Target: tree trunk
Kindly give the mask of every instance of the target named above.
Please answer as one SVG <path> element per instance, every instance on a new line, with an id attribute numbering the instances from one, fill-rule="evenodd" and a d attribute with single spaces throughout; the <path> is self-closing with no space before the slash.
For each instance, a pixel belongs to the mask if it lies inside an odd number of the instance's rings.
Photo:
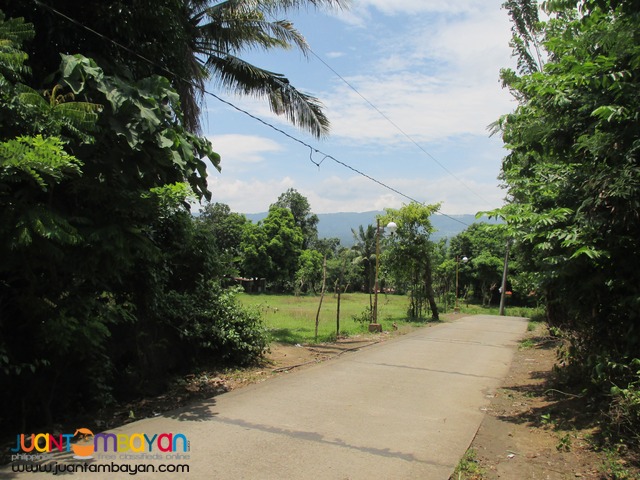
<path id="1" fill-rule="evenodd" d="M 425 279 L 425 291 L 432 313 L 432 319 L 438 321 L 439 319 L 439 314 L 437 304 L 435 300 L 435 296 L 433 288 L 432 271 L 431 266 L 431 262 L 428 260 L 426 264 L 424 281 Z"/>

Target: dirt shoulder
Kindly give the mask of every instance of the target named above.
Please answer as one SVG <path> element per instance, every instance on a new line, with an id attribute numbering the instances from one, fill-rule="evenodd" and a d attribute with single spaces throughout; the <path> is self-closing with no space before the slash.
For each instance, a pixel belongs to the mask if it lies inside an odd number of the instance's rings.
<path id="1" fill-rule="evenodd" d="M 545 479 L 554 480 L 574 478 L 593 479 L 640 479 L 640 470 L 634 469 L 628 460 L 611 450 L 603 451 L 594 446 L 599 430 L 596 418 L 586 399 L 574 394 L 553 390 L 553 378 L 559 344 L 549 336 L 545 325 L 538 325 L 536 329 L 528 333 L 515 355 L 510 371 L 501 389 L 495 392 L 485 417 L 467 454 L 461 463 L 462 471 L 451 477 L 457 479 Z"/>

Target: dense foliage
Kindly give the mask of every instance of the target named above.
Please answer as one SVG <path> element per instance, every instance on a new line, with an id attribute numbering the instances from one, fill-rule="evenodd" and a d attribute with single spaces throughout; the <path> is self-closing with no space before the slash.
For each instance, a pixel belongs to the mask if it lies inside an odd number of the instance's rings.
<path id="1" fill-rule="evenodd" d="M 501 77 L 520 104 L 514 112 L 504 116 L 496 125 L 510 151 L 503 164 L 502 177 L 508 189 L 509 204 L 497 214 L 503 215 L 516 236 L 528 270 L 536 272 L 536 288 L 545 301 L 550 324 L 564 333 L 570 343 L 567 361 L 579 378 L 588 379 L 604 393 L 613 393 L 613 404 L 624 402 L 628 416 L 617 422 L 638 441 L 640 400 L 638 359 L 640 355 L 640 270 L 637 266 L 640 246 L 640 87 L 640 12 L 636 2 L 601 1 L 549 1 L 544 4 L 550 19 L 543 23 L 538 21 L 535 1 L 508 2 L 530 7 L 510 10 L 514 19 L 514 43 L 519 61 L 519 71 L 504 70 Z M 534 49 L 541 51 L 541 63 L 532 62 Z"/>
<path id="2" fill-rule="evenodd" d="M 30 87 L 29 61 L 21 46 L 33 37 L 33 27 L 20 19 L 0 18 L 0 241 L 0 363 L 3 388 L 15 394 L 2 397 L 2 422 L 5 427 L 55 421 L 54 417 L 83 405 L 106 404 L 112 397 L 160 389 L 171 373 L 184 370 L 195 361 L 219 360 L 250 361 L 260 356 L 266 344 L 258 319 L 240 309 L 232 300 L 214 289 L 209 280 L 216 279 L 219 256 L 200 224 L 194 222 L 188 210 L 188 199 L 208 197 L 205 160 L 217 167 L 220 160 L 208 141 L 184 129 L 178 96 L 165 78 L 156 75 L 129 82 L 106 74 L 94 61 L 80 55 L 63 55 L 60 67 L 44 94 Z M 199 311 L 186 307 L 197 302 Z"/>
<path id="3" fill-rule="evenodd" d="M 310 4 L 317 7 L 343 6 L 342 0 L 290 1 L 139 0 L 123 2 L 22 1 L 0 0 L 0 275 L 0 372 L 4 394 L 0 406 L 3 429 L 53 422 L 65 413 L 105 405 L 117 398 L 159 391 L 173 374 L 210 362 L 250 363 L 260 357 L 266 348 L 265 332 L 258 315 L 240 309 L 231 292 L 222 290 L 243 267 L 241 247 L 248 221 L 221 204 L 208 205 L 201 217 L 193 218 L 189 205 L 212 197 L 207 188 L 207 165 L 219 169 L 220 159 L 207 139 L 198 135 L 198 109 L 206 80 L 214 79 L 222 87 L 238 93 L 266 97 L 272 110 L 319 137 L 327 133 L 328 122 L 317 99 L 296 90 L 283 75 L 259 69 L 238 57 L 249 48 L 297 48 L 307 52 L 307 44 L 291 23 L 275 17 L 288 9 Z M 276 284 L 294 280 L 303 236 L 289 211 L 280 207 L 262 227 L 267 239 Z"/>
<path id="4" fill-rule="evenodd" d="M 307 54 L 309 46 L 290 21 L 278 18 L 281 13 L 291 9 L 310 5 L 319 8 L 342 8 L 347 3 L 343 0 L 237 0 L 231 1 L 209 0 L 135 0 L 131 1 L 67 0 L 46 1 L 24 0 L 0 0 L 0 8 L 10 17 L 22 17 L 36 25 L 36 40 L 27 47 L 27 51 L 37 62 L 33 66 L 36 79 L 43 78 L 57 68 L 59 53 L 81 53 L 93 59 L 109 74 L 117 74 L 129 79 L 137 79 L 156 74 L 168 77 L 179 95 L 185 114 L 183 120 L 189 130 L 197 130 L 199 123 L 199 106 L 207 80 L 213 80 L 220 86 L 236 93 L 264 98 L 275 113 L 283 115 L 294 124 L 318 137 L 328 134 L 329 123 L 317 99 L 296 89 L 284 75 L 260 68 L 242 59 L 242 55 L 252 49 L 266 50 L 296 48 Z"/>
<path id="5" fill-rule="evenodd" d="M 433 283 L 433 270 L 434 244 L 430 239 L 433 229 L 429 217 L 438 211 L 439 205 L 426 206 L 415 203 L 411 203 L 399 209 L 386 209 L 386 213 L 381 219 L 382 224 L 386 225 L 393 221 L 397 224 L 397 231 L 392 235 L 385 259 L 386 269 L 391 272 L 396 284 L 409 292 L 410 304 L 408 314 L 409 318 L 423 318 L 428 310 L 434 320 L 439 320 L 439 313 L 435 298 Z"/>
<path id="6" fill-rule="evenodd" d="M 508 234 L 503 225 L 495 225 L 479 223 L 473 225 L 450 240 L 450 257 L 449 262 L 456 262 L 457 266 L 450 263 L 440 266 L 451 270 L 458 267 L 459 274 L 460 294 L 469 300 L 480 303 L 484 306 L 496 305 L 499 301 Z M 514 260 L 513 250 L 509 258 L 510 268 L 507 289 L 515 294 L 510 301 L 521 303 L 526 301 L 531 290 L 518 272 L 518 262 Z"/>

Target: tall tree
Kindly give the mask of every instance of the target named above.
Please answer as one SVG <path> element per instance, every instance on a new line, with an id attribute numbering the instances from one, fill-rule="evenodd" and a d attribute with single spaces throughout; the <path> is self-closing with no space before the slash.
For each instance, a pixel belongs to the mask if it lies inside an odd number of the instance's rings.
<path id="1" fill-rule="evenodd" d="M 517 74 L 511 71 L 503 71 L 503 80 L 520 104 L 514 113 L 504 115 L 496 125 L 510 151 L 503 162 L 502 177 L 508 189 L 509 204 L 499 212 L 516 231 L 524 258 L 538 275 L 538 291 L 544 295 L 550 322 L 567 333 L 573 368 L 609 394 L 612 384 L 632 386 L 637 395 L 638 376 L 633 358 L 640 358 L 640 272 L 636 260 L 640 240 L 640 124 L 637 119 L 640 108 L 640 16 L 637 2 L 599 1 L 569 1 L 545 3 L 550 21 L 543 25 L 547 62 L 541 72 Z M 629 424 L 637 427 L 637 416 Z"/>
<path id="2" fill-rule="evenodd" d="M 220 203 L 207 203 L 196 221 L 197 225 L 207 232 L 206 238 L 209 241 L 213 240 L 219 256 L 220 265 L 219 276 L 237 274 L 242 260 L 242 252 L 240 247 L 245 230 L 245 226 L 248 221 L 244 215 L 238 213 L 232 212 L 228 205 Z"/>
<path id="3" fill-rule="evenodd" d="M 106 2 L 95 0 L 65 0 L 34 2 L 28 1 L 0 0 L 0 9 L 12 17 L 23 17 L 36 25 L 37 38 L 27 51 L 36 64 L 38 79 L 56 69 L 57 52 L 84 54 L 95 59 L 107 73 L 139 78 L 154 74 L 167 76 L 179 93 L 187 127 L 196 131 L 199 124 L 199 106 L 206 82 L 211 80 L 233 92 L 267 99 L 273 112 L 286 116 L 291 122 L 318 137 L 327 134 L 329 123 L 317 99 L 296 89 L 284 75 L 256 67 L 240 58 L 244 52 L 254 49 L 264 50 L 297 48 L 306 54 L 309 48 L 304 38 L 289 21 L 276 18 L 281 13 L 306 6 L 321 8 L 343 8 L 347 0 L 142 0 Z M 61 15 L 75 19 L 73 23 Z"/>
<path id="4" fill-rule="evenodd" d="M 300 255 L 302 251 L 303 236 L 300 228 L 295 224 L 293 216 L 289 210 L 275 206 L 271 206 L 267 217 L 256 225 L 248 224 L 242 244 L 243 254 L 243 271 L 246 276 L 251 277 L 266 278 L 273 288 L 279 291 L 293 291 L 294 283 Z"/>
<path id="5" fill-rule="evenodd" d="M 437 320 L 439 316 L 433 285 L 433 273 L 434 269 L 432 261 L 435 247 L 429 236 L 434 232 L 429 217 L 438 211 L 439 205 L 423 205 L 413 202 L 398 209 L 387 209 L 380 221 L 386 224 L 392 221 L 397 224 L 397 230 L 389 246 L 385 260 L 386 267 L 399 283 L 407 284 L 410 291 L 410 304 L 409 315 L 414 318 L 421 318 L 426 308 L 427 303 L 433 319 Z"/>
<path id="6" fill-rule="evenodd" d="M 292 213 L 295 223 L 301 230 L 304 236 L 303 245 L 303 249 L 308 249 L 317 238 L 317 225 L 319 221 L 318 216 L 312 213 L 310 205 L 307 198 L 298 192 L 296 189 L 291 188 L 279 196 L 278 200 L 272 205 L 281 208 L 286 208 Z"/>

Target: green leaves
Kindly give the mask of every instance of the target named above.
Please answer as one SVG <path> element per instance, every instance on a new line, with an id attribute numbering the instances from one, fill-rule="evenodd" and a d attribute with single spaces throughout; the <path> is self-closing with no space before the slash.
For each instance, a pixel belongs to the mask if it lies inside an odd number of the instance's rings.
<path id="1" fill-rule="evenodd" d="M 18 81 L 28 74 L 29 70 L 25 63 L 28 59 L 28 55 L 20 49 L 23 43 L 33 38 L 34 35 L 33 24 L 25 23 L 23 18 L 11 19 L 6 20 L 4 13 L 0 10 L 0 85 L 4 81 Z"/>
<path id="2" fill-rule="evenodd" d="M 73 93 L 63 94 L 61 85 L 56 85 L 50 90 L 46 91 L 42 94 L 25 85 L 17 85 L 15 91 L 18 100 L 26 110 L 38 120 L 40 130 L 46 130 L 60 134 L 69 133 L 87 143 L 92 143 L 95 139 L 87 132 L 95 132 L 99 114 L 102 110 L 102 105 L 86 102 L 76 102 Z"/>
<path id="3" fill-rule="evenodd" d="M 65 82 L 76 95 L 88 96 L 97 99 L 110 109 L 104 114 L 103 128 L 107 128 L 119 138 L 125 141 L 128 148 L 116 142 L 114 156 L 141 154 L 139 158 L 145 162 L 138 166 L 142 173 L 155 170 L 164 171 L 172 177 L 178 176 L 182 180 L 189 182 L 197 198 L 210 198 L 206 180 L 208 168 L 202 159 L 208 159 L 215 168 L 220 170 L 220 156 L 214 152 L 210 141 L 203 137 L 199 137 L 187 131 L 181 123 L 182 117 L 179 107 L 179 97 L 165 77 L 151 76 L 135 82 L 125 82 L 119 78 L 105 75 L 95 62 L 80 55 L 63 55 L 61 67 Z M 108 141 L 106 131 L 100 138 Z"/>
<path id="4" fill-rule="evenodd" d="M 177 94 L 162 76 L 124 81 L 125 76 L 107 75 L 94 61 L 78 55 L 63 55 L 59 72 L 42 72 L 43 67 L 59 60 L 38 58 L 38 78 L 27 79 L 22 64 L 27 58 L 15 39 L 29 38 L 28 33 L 6 37 L 23 23 L 5 22 L 0 14 L 0 259 L 0 303 L 3 307 L 0 325 L 0 374 L 6 387 L 21 394 L 1 401 L 2 411 L 21 411 L 17 403 L 55 396 L 60 399 L 45 416 L 65 415 L 72 404 L 88 405 L 97 398 L 103 406 L 114 388 L 123 388 L 112 376 L 118 367 L 144 377 L 165 346 L 177 340 L 166 313 L 158 307 L 169 292 L 190 290 L 202 276 L 217 279 L 216 254 L 193 222 L 186 201 L 209 196 L 206 183 L 207 157 L 218 169 L 220 160 L 209 141 L 185 130 Z M 260 336 L 233 335 L 240 338 L 260 341 Z M 216 347 L 224 349 L 224 338 Z"/>
<path id="5" fill-rule="evenodd" d="M 493 214 L 502 216 L 518 240 L 524 263 L 536 280 L 535 290 L 544 295 L 551 324 L 564 330 L 571 340 L 571 364 L 583 377 L 592 375 L 593 382 L 607 392 L 614 376 L 624 380 L 628 375 L 619 370 L 610 378 L 602 377 L 593 359 L 605 359 L 597 366 L 636 357 L 640 347 L 637 301 L 640 295 L 640 272 L 635 261 L 640 244 L 640 166 L 637 155 L 640 148 L 638 71 L 640 18 L 631 3 L 599 0 L 590 2 L 558 1 L 544 3 L 552 16 L 542 27 L 547 63 L 539 73 L 505 72 L 502 79 L 520 103 L 517 109 L 496 123 L 510 152 L 503 162 L 501 177 L 507 188 L 509 204 Z"/>
<path id="6" fill-rule="evenodd" d="M 379 220 L 383 226 L 392 221 L 397 224 L 397 230 L 393 237 L 388 239 L 388 247 L 385 257 L 386 268 L 390 271 L 397 286 L 401 286 L 410 291 L 410 302 L 409 315 L 413 318 L 421 318 L 427 309 L 431 310 L 432 318 L 438 319 L 438 311 L 435 300 L 432 282 L 433 271 L 432 258 L 434 246 L 430 239 L 433 228 L 430 221 L 430 216 L 436 213 L 441 205 L 424 205 L 413 202 L 398 209 L 386 209 L 386 214 Z"/>
<path id="7" fill-rule="evenodd" d="M 597 117 L 608 122 L 614 121 L 623 121 L 629 118 L 629 114 L 628 110 L 624 107 L 619 106 L 605 105 L 597 108 L 592 112 L 592 116 Z"/>
<path id="8" fill-rule="evenodd" d="M 46 191 L 65 177 L 72 174 L 79 175 L 82 163 L 77 159 L 64 151 L 62 141 L 55 137 L 45 138 L 41 135 L 33 137 L 23 136 L 0 144 L 0 182 L 8 182 L 16 183 L 21 181 L 30 180 L 36 183 L 42 191 Z"/>

